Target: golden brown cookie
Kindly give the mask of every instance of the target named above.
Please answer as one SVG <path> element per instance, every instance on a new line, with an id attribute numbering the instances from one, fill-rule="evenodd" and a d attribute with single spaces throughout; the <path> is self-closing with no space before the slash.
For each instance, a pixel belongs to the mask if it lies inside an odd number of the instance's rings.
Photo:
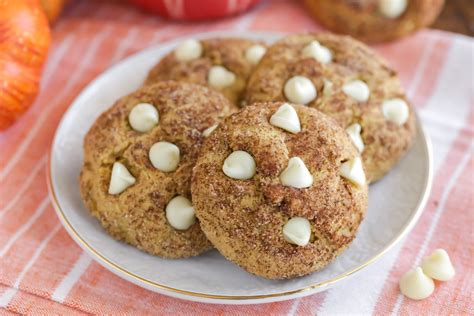
<path id="1" fill-rule="evenodd" d="M 355 144 L 361 151 L 369 182 L 377 180 L 390 170 L 409 148 L 415 133 L 415 115 L 407 99 L 396 74 L 386 63 L 365 45 L 348 37 L 326 34 L 307 34 L 291 35 L 277 42 L 270 47 L 249 80 L 246 96 L 247 103 L 289 100 L 288 101 L 305 104 L 331 116 L 349 132 Z"/>
<path id="2" fill-rule="evenodd" d="M 441 11 L 444 4 L 444 0 L 305 0 L 307 6 L 311 14 L 321 23 L 330 30 L 339 33 L 350 35 L 367 42 L 381 42 L 396 39 L 412 33 L 421 28 L 429 26 L 434 21 Z"/>
<path id="3" fill-rule="evenodd" d="M 198 255 L 212 247 L 201 230 L 190 201 L 191 197 L 190 186 L 192 170 L 198 155 L 198 151 L 205 137 L 203 133 L 231 112 L 232 106 L 225 97 L 205 87 L 193 84 L 168 81 L 145 87 L 120 99 L 98 118 L 87 134 L 84 141 L 84 162 L 80 177 L 81 194 L 87 208 L 98 219 L 109 234 L 142 250 L 155 255 L 172 258 L 178 258 Z"/>
<path id="4" fill-rule="evenodd" d="M 279 102 L 249 106 L 225 119 L 204 143 L 193 172 L 192 187 L 193 201 L 202 229 L 208 238 L 225 257 L 252 273 L 269 279 L 280 279 L 301 276 L 323 268 L 349 245 L 353 239 L 366 210 L 368 190 L 359 153 L 343 129 L 331 118 L 312 108 Z"/>
<path id="5" fill-rule="evenodd" d="M 234 38 L 215 38 L 213 39 L 197 40 L 193 39 L 185 40 L 166 56 L 150 71 L 145 83 L 148 84 L 164 80 L 172 80 L 181 81 L 204 85 L 212 88 L 222 93 L 233 103 L 239 105 L 249 76 L 254 68 L 266 51 L 266 47 L 263 43 L 246 39 Z"/>

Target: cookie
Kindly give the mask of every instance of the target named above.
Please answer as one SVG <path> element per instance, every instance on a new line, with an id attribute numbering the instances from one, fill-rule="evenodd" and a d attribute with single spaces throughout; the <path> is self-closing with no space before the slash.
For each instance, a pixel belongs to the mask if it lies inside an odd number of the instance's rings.
<path id="1" fill-rule="evenodd" d="M 204 85 L 212 88 L 222 93 L 233 103 L 239 105 L 241 101 L 248 78 L 255 66 L 266 52 L 266 47 L 263 43 L 246 39 L 234 38 L 216 38 L 200 40 L 190 39 L 184 41 L 180 44 L 171 52 L 162 59 L 149 73 L 146 79 L 145 84 L 153 83 L 164 80 L 172 80 L 181 81 Z"/>
<path id="2" fill-rule="evenodd" d="M 192 187 L 193 203 L 202 228 L 208 238 L 225 257 L 252 273 L 270 279 L 291 278 L 304 275 L 320 269 L 327 265 L 352 242 L 367 207 L 368 190 L 359 153 L 343 129 L 331 118 L 312 108 L 280 102 L 249 106 L 225 119 L 204 143 L 193 171 Z"/>
<path id="3" fill-rule="evenodd" d="M 392 40 L 400 38 L 432 24 L 441 11 L 444 4 L 444 0 L 305 0 L 307 7 L 316 20 L 332 31 L 339 33 L 347 34 L 367 42 L 380 42 Z"/>
<path id="4" fill-rule="evenodd" d="M 203 86 L 169 81 L 159 83 L 142 88 L 120 99 L 97 119 L 85 137 L 84 142 L 84 162 L 80 176 L 80 186 L 82 199 L 92 215 L 97 218 L 110 235 L 151 254 L 171 258 L 179 258 L 197 255 L 213 247 L 201 230 L 192 205 L 190 188 L 192 171 L 200 148 L 208 129 L 219 123 L 223 117 L 231 112 L 232 106 L 225 97 Z"/>
<path id="5" fill-rule="evenodd" d="M 307 34 L 291 35 L 277 42 L 270 47 L 249 80 L 246 96 L 247 103 L 275 101 L 287 101 L 304 104 L 317 109 L 332 117 L 347 130 L 357 147 L 361 151 L 369 182 L 379 179 L 390 170 L 410 147 L 415 134 L 415 117 L 414 112 L 407 99 L 395 71 L 389 68 L 386 63 L 365 45 L 348 37 L 326 34 Z"/>

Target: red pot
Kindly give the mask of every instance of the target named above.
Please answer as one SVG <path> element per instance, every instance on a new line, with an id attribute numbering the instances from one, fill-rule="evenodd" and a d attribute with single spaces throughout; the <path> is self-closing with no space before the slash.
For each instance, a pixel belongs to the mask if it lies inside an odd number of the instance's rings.
<path id="1" fill-rule="evenodd" d="M 244 12 L 261 0 L 131 0 L 129 1 L 146 10 L 172 19 L 187 20 L 195 20 L 212 19 L 236 14 Z"/>

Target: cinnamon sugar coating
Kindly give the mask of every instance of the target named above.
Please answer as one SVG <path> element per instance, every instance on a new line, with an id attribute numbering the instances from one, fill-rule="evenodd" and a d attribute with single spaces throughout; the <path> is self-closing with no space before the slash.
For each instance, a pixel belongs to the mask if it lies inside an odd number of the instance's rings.
<path id="1" fill-rule="evenodd" d="M 347 34 L 367 42 L 381 42 L 393 40 L 405 36 L 433 23 L 441 11 L 444 4 L 444 0 L 407 0 L 407 6 L 403 13 L 398 17 L 394 18 L 388 18 L 381 13 L 378 7 L 379 0 L 305 0 L 307 7 L 316 20 L 332 31 L 338 33 Z"/>
<path id="2" fill-rule="evenodd" d="M 164 80 L 173 80 L 193 83 L 208 86 L 208 73 L 212 66 L 222 66 L 236 75 L 236 79 L 235 83 L 228 87 L 218 90 L 234 104 L 240 105 L 247 82 L 250 75 L 255 66 L 250 63 L 245 57 L 247 49 L 256 44 L 266 46 L 261 42 L 238 38 L 215 38 L 200 40 L 203 48 L 202 57 L 188 61 L 178 61 L 175 56 L 173 51 L 161 59 L 150 71 L 144 85 Z"/>
<path id="3" fill-rule="evenodd" d="M 367 206 L 368 190 L 367 185 L 360 187 L 353 185 L 339 174 L 340 163 L 360 155 L 345 132 L 333 119 L 313 109 L 300 105 L 294 105 L 301 122 L 302 131 L 296 134 L 290 133 L 269 123 L 269 119 L 282 103 L 277 102 L 249 106 L 225 119 L 204 143 L 193 172 L 192 186 L 193 202 L 203 230 L 208 238 L 225 257 L 252 273 L 269 279 L 280 279 L 301 276 L 323 268 L 349 245 L 354 238 Z M 228 177 L 222 171 L 223 162 L 229 154 L 237 150 L 243 150 L 252 155 L 256 163 L 256 173 L 250 180 L 239 180 Z M 315 180 L 310 188 L 300 189 L 284 186 L 280 183 L 279 176 L 286 167 L 290 157 L 301 157 Z M 283 225 L 291 218 L 297 216 L 304 217 L 310 221 L 312 228 L 310 243 L 305 246 L 296 246 L 284 240 L 282 232 Z"/>
<path id="4" fill-rule="evenodd" d="M 87 134 L 84 141 L 84 163 L 80 176 L 80 184 L 81 194 L 86 206 L 94 217 L 98 219 L 109 234 L 115 238 L 126 242 L 154 255 L 175 258 L 194 256 L 212 248 L 197 222 L 186 230 L 176 230 L 168 224 L 165 215 L 165 207 L 170 200 L 177 195 L 181 195 L 191 200 L 190 186 L 192 169 L 204 138 L 201 133 L 208 127 L 218 123 L 231 112 L 233 106 L 221 95 L 205 87 L 192 84 L 167 81 L 142 88 L 120 99 L 97 119 Z M 180 163 L 174 172 L 163 172 L 154 168 L 149 159 L 148 153 L 151 146 L 158 141 L 166 141 L 174 144 L 180 148 Z M 155 106 L 159 113 L 159 123 L 149 132 L 141 133 L 132 129 L 127 117 L 135 105 L 142 102 L 149 103 Z M 107 192 L 111 175 L 112 166 L 116 161 L 121 162 L 136 179 L 135 183 L 120 194 L 112 195 Z"/>
<path id="5" fill-rule="evenodd" d="M 411 146 L 415 133 L 415 115 L 413 109 L 409 106 L 409 117 L 406 123 L 400 126 L 384 117 L 381 104 L 388 99 L 398 98 L 403 100 L 410 105 L 395 71 L 388 67 L 386 62 L 365 45 L 349 37 L 322 33 L 302 33 L 288 36 L 270 46 L 249 80 L 245 98 L 248 104 L 256 102 L 282 101 L 286 100 L 283 90 L 286 81 L 296 75 L 304 76 L 311 80 L 317 89 L 317 97 L 307 106 L 315 108 L 332 117 L 345 129 L 355 122 L 363 126 L 361 135 L 365 146 L 362 156 L 368 180 L 373 181 L 379 179 L 390 170 Z M 302 50 L 311 42 L 315 40 L 332 51 L 332 61 L 323 65 L 313 58 L 304 57 Z M 353 80 L 363 80 L 368 86 L 371 93 L 367 102 L 359 102 L 344 93 L 342 87 Z M 333 83 L 328 92 L 324 88 L 327 81 Z"/>

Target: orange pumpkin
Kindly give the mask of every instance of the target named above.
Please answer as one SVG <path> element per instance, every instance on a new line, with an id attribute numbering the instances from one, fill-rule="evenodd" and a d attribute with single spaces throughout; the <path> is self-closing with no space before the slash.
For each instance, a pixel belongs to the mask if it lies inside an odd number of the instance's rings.
<path id="1" fill-rule="evenodd" d="M 5 129 L 14 123 L 17 118 L 31 105 L 38 92 L 42 68 L 46 58 L 51 39 L 50 31 L 47 19 L 38 0 L 0 0 L 0 130 Z"/>

